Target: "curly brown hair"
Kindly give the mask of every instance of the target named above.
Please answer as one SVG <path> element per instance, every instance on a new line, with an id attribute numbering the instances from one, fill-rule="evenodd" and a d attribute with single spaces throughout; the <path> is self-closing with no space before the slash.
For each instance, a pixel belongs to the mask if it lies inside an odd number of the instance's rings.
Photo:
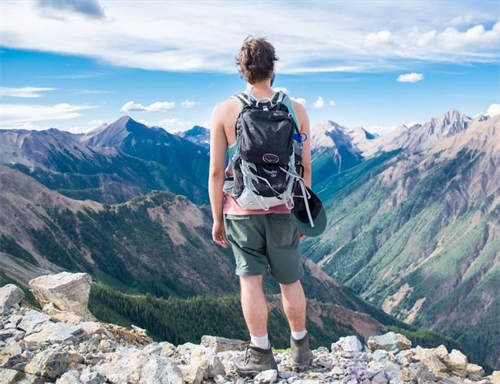
<path id="1" fill-rule="evenodd" d="M 245 38 L 238 54 L 236 57 L 236 65 L 238 66 L 238 70 L 244 79 L 251 84 L 271 77 L 274 70 L 274 63 L 279 59 L 272 44 L 267 41 L 265 37 L 258 37 L 249 35 Z"/>

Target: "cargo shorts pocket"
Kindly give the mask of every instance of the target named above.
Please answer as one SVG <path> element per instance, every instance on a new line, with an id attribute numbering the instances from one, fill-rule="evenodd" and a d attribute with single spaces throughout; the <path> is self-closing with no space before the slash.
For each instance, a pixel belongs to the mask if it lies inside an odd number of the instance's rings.
<path id="1" fill-rule="evenodd" d="M 271 214 L 269 218 L 268 236 L 267 236 L 269 240 L 274 246 L 283 247 L 295 246 L 298 239 L 298 230 L 295 222 L 291 214 Z"/>

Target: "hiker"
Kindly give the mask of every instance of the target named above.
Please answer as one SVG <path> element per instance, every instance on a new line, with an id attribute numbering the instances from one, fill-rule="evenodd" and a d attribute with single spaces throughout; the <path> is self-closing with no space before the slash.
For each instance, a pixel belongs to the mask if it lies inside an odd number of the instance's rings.
<path id="1" fill-rule="evenodd" d="M 311 185 L 310 127 L 307 114 L 303 105 L 290 99 L 283 91 L 275 91 L 272 87 L 275 75 L 275 63 L 278 59 L 273 46 L 265 38 L 249 36 L 244 41 L 236 58 L 238 70 L 247 83 L 245 91 L 231 97 L 214 107 L 211 118 L 209 194 L 213 218 L 212 238 L 214 242 L 223 247 L 231 246 L 236 262 L 236 273 L 240 279 L 242 311 L 250 334 L 250 341 L 243 361 L 236 364 L 237 372 L 243 376 L 250 376 L 267 369 L 277 369 L 269 340 L 267 327 L 268 309 L 263 289 L 263 275 L 268 271 L 280 285 L 283 307 L 291 329 L 290 341 L 294 365 L 298 369 L 306 369 L 312 363 L 312 354 L 309 347 L 309 338 L 306 328 L 306 299 L 300 280 L 304 273 L 299 248 L 299 239 L 303 237 L 292 214 L 293 192 L 299 190 L 306 194 Z"/>

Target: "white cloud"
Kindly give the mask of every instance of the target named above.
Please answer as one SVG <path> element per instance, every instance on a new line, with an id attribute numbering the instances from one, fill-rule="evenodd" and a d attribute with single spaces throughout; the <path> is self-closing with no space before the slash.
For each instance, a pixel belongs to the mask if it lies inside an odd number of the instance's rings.
<path id="1" fill-rule="evenodd" d="M 493 103 L 495 104 L 491 104 L 488 108 L 486 114 L 487 115 L 491 117 L 495 116 L 496 115 L 500 114 L 500 104 Z"/>
<path id="2" fill-rule="evenodd" d="M 365 45 L 369 47 L 372 47 L 389 43 L 391 39 L 391 32 L 387 30 L 383 30 L 373 33 L 369 33 L 365 38 Z"/>
<path id="3" fill-rule="evenodd" d="M 138 103 L 133 102 L 135 101 L 128 101 L 122 106 L 120 110 L 125 113 L 133 111 L 150 112 L 158 112 L 172 110 L 175 106 L 175 102 L 167 101 L 158 101 L 153 103 L 148 106 Z"/>
<path id="4" fill-rule="evenodd" d="M 329 100 L 328 105 L 329 103 L 329 107 L 333 107 L 336 106 L 336 102 L 333 100 Z"/>
<path id="5" fill-rule="evenodd" d="M 419 82 L 420 81 L 424 79 L 424 77 L 422 73 L 418 73 L 412 72 L 413 73 L 408 73 L 399 75 L 397 79 L 398 82 L 411 83 Z"/>
<path id="6" fill-rule="evenodd" d="M 306 103 L 306 99 L 305 98 L 301 98 L 289 97 L 293 100 L 303 105 L 307 104 Z"/>
<path id="7" fill-rule="evenodd" d="M 500 22 L 496 22 L 490 30 L 486 30 L 484 26 L 480 24 L 471 27 L 465 31 L 461 32 L 453 27 L 448 27 L 436 37 L 440 45 L 445 49 L 454 50 L 468 48 L 475 48 L 493 45 L 494 46 L 500 43 Z"/>
<path id="8" fill-rule="evenodd" d="M 0 87 L 0 96 L 16 97 L 25 98 L 37 98 L 42 96 L 42 92 L 50 91 L 55 90 L 55 88 L 47 87 L 31 87 L 29 86 L 27 87 L 14 88 L 10 87 Z"/>
<path id="9" fill-rule="evenodd" d="M 314 108 L 320 109 L 324 107 L 325 106 L 325 102 L 323 98 L 324 97 L 319 96 L 315 101 L 313 104 Z"/>
<path id="10" fill-rule="evenodd" d="M 198 102 L 185 99 L 182 103 L 181 101 L 181 106 L 184 108 L 192 108 L 198 104 Z"/>
<path id="11" fill-rule="evenodd" d="M 428 45 L 435 37 L 437 33 L 437 31 L 436 30 L 432 30 L 425 33 L 423 33 L 418 37 L 416 42 L 418 46 L 422 47 Z"/>
<path id="12" fill-rule="evenodd" d="M 498 42 L 498 27 L 486 30 L 493 17 L 490 2 L 467 2 L 422 0 L 417 2 L 318 2 L 306 7 L 294 2 L 283 8 L 279 2 L 272 2 L 261 8 L 247 2 L 233 2 L 227 7 L 200 6 L 194 8 L 190 2 L 128 2 L 110 1 L 105 4 L 105 17 L 98 18 L 104 12 L 95 7 L 89 10 L 74 9 L 65 13 L 63 18 L 49 18 L 29 1 L 1 1 L 0 46 L 91 56 L 116 65 L 157 70 L 180 71 L 211 71 L 235 73 L 234 56 L 246 34 L 266 35 L 276 47 L 280 60 L 276 66 L 279 73 L 312 72 L 355 72 L 407 68 L 407 62 L 462 62 L 499 61 Z M 478 24 L 470 30 L 463 32 L 449 22 L 464 15 Z M 281 28 L 292 23 L 294 28 Z M 89 15 L 96 17 L 81 17 L 81 13 Z M 421 33 L 412 31 L 416 26 Z M 308 44 L 296 44 L 305 40 Z M 61 29 L 65 38 L 61 40 Z"/>
<path id="13" fill-rule="evenodd" d="M 178 132 L 187 130 L 191 128 L 196 125 L 206 127 L 210 126 L 208 121 L 197 122 L 189 120 L 183 120 L 173 117 L 169 117 L 161 120 L 158 125 L 162 127 L 169 132 Z"/>
<path id="14" fill-rule="evenodd" d="M 80 111 L 86 110 L 95 107 L 88 105 L 75 105 L 67 103 L 59 103 L 52 105 L 37 105 L 15 104 L 0 104 L 0 116 L 1 126 L 7 128 L 15 128 L 24 127 L 33 123 L 38 122 L 52 120 L 62 120 L 73 119 L 81 116 Z"/>

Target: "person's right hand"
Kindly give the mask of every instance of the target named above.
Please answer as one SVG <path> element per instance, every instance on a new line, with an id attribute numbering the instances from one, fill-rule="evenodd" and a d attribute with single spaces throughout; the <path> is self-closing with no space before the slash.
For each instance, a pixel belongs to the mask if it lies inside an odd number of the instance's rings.
<path id="1" fill-rule="evenodd" d="M 229 247 L 224 237 L 224 223 L 221 221 L 215 221 L 213 222 L 212 233 L 212 238 L 215 243 L 225 248 Z"/>
<path id="2" fill-rule="evenodd" d="M 305 237 L 305 236 L 304 232 L 299 232 L 299 240 L 303 240 Z"/>

